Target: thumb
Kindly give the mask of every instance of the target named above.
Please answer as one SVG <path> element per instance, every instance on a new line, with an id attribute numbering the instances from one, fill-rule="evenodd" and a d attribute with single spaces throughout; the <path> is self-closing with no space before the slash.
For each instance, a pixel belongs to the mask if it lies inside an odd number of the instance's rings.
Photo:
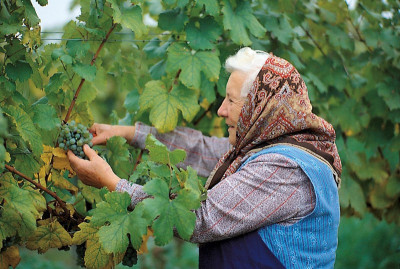
<path id="1" fill-rule="evenodd" d="M 79 157 L 78 157 L 70 150 L 68 150 L 67 154 L 69 161 L 71 165 L 71 166 L 75 166 L 76 162 L 80 160 Z"/>
<path id="2" fill-rule="evenodd" d="M 85 154 L 89 159 L 90 160 L 91 160 L 96 157 L 98 156 L 96 152 L 97 151 L 95 151 L 86 144 L 83 147 L 83 149 Z"/>

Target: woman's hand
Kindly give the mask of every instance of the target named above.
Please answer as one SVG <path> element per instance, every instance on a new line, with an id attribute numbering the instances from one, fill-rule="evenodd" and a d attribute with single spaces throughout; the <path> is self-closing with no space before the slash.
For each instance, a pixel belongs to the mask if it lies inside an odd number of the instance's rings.
<path id="1" fill-rule="evenodd" d="M 89 130 L 93 135 L 93 137 L 92 141 L 93 145 L 102 144 L 106 144 L 107 140 L 114 136 L 120 136 L 126 139 L 128 144 L 129 143 L 131 142 L 134 136 L 135 132 L 135 127 L 133 126 L 124 126 L 116 125 L 102 124 L 94 123 L 90 129 Z"/>
<path id="2" fill-rule="evenodd" d="M 98 156 L 96 152 L 87 145 L 85 144 L 83 148 L 84 151 L 89 160 L 83 160 L 76 156 L 73 152 L 69 150 L 67 154 L 70 162 L 71 166 L 76 173 L 78 177 L 84 184 L 96 187 L 97 188 L 107 187 L 110 191 L 114 191 L 116 186 L 120 179 L 117 175 L 115 175 L 108 163 L 99 156 Z"/>

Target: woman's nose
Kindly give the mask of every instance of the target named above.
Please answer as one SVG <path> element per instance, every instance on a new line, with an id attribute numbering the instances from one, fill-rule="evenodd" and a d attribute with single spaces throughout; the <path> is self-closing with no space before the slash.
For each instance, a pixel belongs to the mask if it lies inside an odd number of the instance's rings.
<path id="1" fill-rule="evenodd" d="M 219 108 L 217 112 L 218 116 L 223 117 L 227 117 L 227 113 L 226 104 L 225 100 L 227 99 L 224 99 L 224 100 Z"/>

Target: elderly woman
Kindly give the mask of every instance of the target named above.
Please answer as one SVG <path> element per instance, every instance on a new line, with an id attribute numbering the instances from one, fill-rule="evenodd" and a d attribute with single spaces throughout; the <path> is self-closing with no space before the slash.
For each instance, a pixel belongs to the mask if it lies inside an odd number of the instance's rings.
<path id="1" fill-rule="evenodd" d="M 297 70 L 287 60 L 262 52 L 244 48 L 235 55 L 227 59 L 225 66 L 230 75 L 226 88 L 226 96 L 217 114 L 224 118 L 228 128 L 229 138 L 207 137 L 192 129 L 179 127 L 171 133 L 159 134 L 155 129 L 138 122 L 133 126 L 117 126 L 94 124 L 90 131 L 96 135 L 93 139 L 93 144 L 104 144 L 110 136 L 118 135 L 126 138 L 134 146 L 143 148 L 147 134 L 152 133 L 171 149 L 184 148 L 189 155 L 184 164 L 192 166 L 201 176 L 209 176 L 206 185 L 208 196 L 196 212 L 197 220 L 191 242 L 200 243 L 200 268 L 333 268 L 337 243 L 337 236 L 340 214 L 337 188 L 340 180 L 341 165 L 335 142 L 335 131 L 329 123 L 312 113 L 306 86 Z M 90 161 L 82 160 L 68 152 L 72 167 L 84 183 L 98 187 L 106 186 L 110 189 L 131 194 L 133 206 L 148 196 L 140 186 L 119 178 L 114 174 L 108 164 L 86 145 L 84 149 Z"/>

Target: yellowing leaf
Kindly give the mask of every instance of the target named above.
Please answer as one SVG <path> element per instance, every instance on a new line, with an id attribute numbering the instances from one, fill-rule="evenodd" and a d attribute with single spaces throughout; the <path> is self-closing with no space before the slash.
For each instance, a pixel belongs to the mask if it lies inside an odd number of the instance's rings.
<path id="1" fill-rule="evenodd" d="M 90 269 L 107 268 L 111 268 L 108 266 L 111 260 L 112 263 L 112 256 L 111 254 L 107 254 L 98 239 L 98 238 L 97 234 L 92 240 L 88 240 L 86 244 L 86 250 L 84 259 L 85 263 L 85 266 Z"/>
<path id="2" fill-rule="evenodd" d="M 80 231 L 76 232 L 75 233 L 73 237 L 72 242 L 75 245 L 79 245 L 83 243 L 88 240 L 95 240 L 96 235 L 98 231 L 98 227 L 94 227 L 91 223 L 83 222 L 77 226 L 80 228 Z"/>
<path id="3" fill-rule="evenodd" d="M 51 180 L 54 184 L 55 186 L 59 188 L 68 190 L 74 192 L 72 193 L 76 193 L 78 192 L 78 188 L 66 179 L 64 178 L 62 174 L 61 174 L 57 171 L 53 170 L 52 172 L 52 176 Z"/>
<path id="4" fill-rule="evenodd" d="M 68 159 L 66 154 L 64 153 L 62 157 L 61 154 L 58 156 L 54 155 L 53 166 L 53 168 L 61 170 L 68 170 L 71 174 L 75 174 L 75 173 L 71 167 Z M 57 152 L 58 154 L 58 151 Z"/>
<path id="5" fill-rule="evenodd" d="M 63 246 L 71 245 L 72 241 L 71 237 L 68 232 L 64 229 L 58 221 L 54 221 L 44 225 L 37 228 L 33 235 L 29 238 L 26 244 L 27 248 L 33 250 L 38 250 L 39 253 L 44 253 L 50 248 L 59 248 Z"/>
<path id="6" fill-rule="evenodd" d="M 5 160 L 7 163 L 10 162 L 11 158 L 10 154 L 11 153 L 7 152 L 5 154 Z"/>
<path id="7" fill-rule="evenodd" d="M 14 268 L 16 268 L 19 263 L 21 259 L 20 255 L 19 254 L 19 248 L 16 246 L 11 246 L 4 251 L 0 253 L 0 269 L 8 269 L 10 265 L 11 266 Z"/>
<path id="8" fill-rule="evenodd" d="M 55 154 L 53 155 L 57 157 L 66 158 L 67 156 L 65 150 L 61 149 L 63 148 L 56 147 L 58 148 L 53 148 L 52 153 Z"/>
<path id="9" fill-rule="evenodd" d="M 147 230 L 147 234 L 143 235 L 142 238 L 143 241 L 139 249 L 138 251 L 137 249 L 137 254 L 139 254 L 140 255 L 148 252 L 147 243 L 150 237 L 153 236 L 153 232 L 151 228 L 148 228 Z"/>

